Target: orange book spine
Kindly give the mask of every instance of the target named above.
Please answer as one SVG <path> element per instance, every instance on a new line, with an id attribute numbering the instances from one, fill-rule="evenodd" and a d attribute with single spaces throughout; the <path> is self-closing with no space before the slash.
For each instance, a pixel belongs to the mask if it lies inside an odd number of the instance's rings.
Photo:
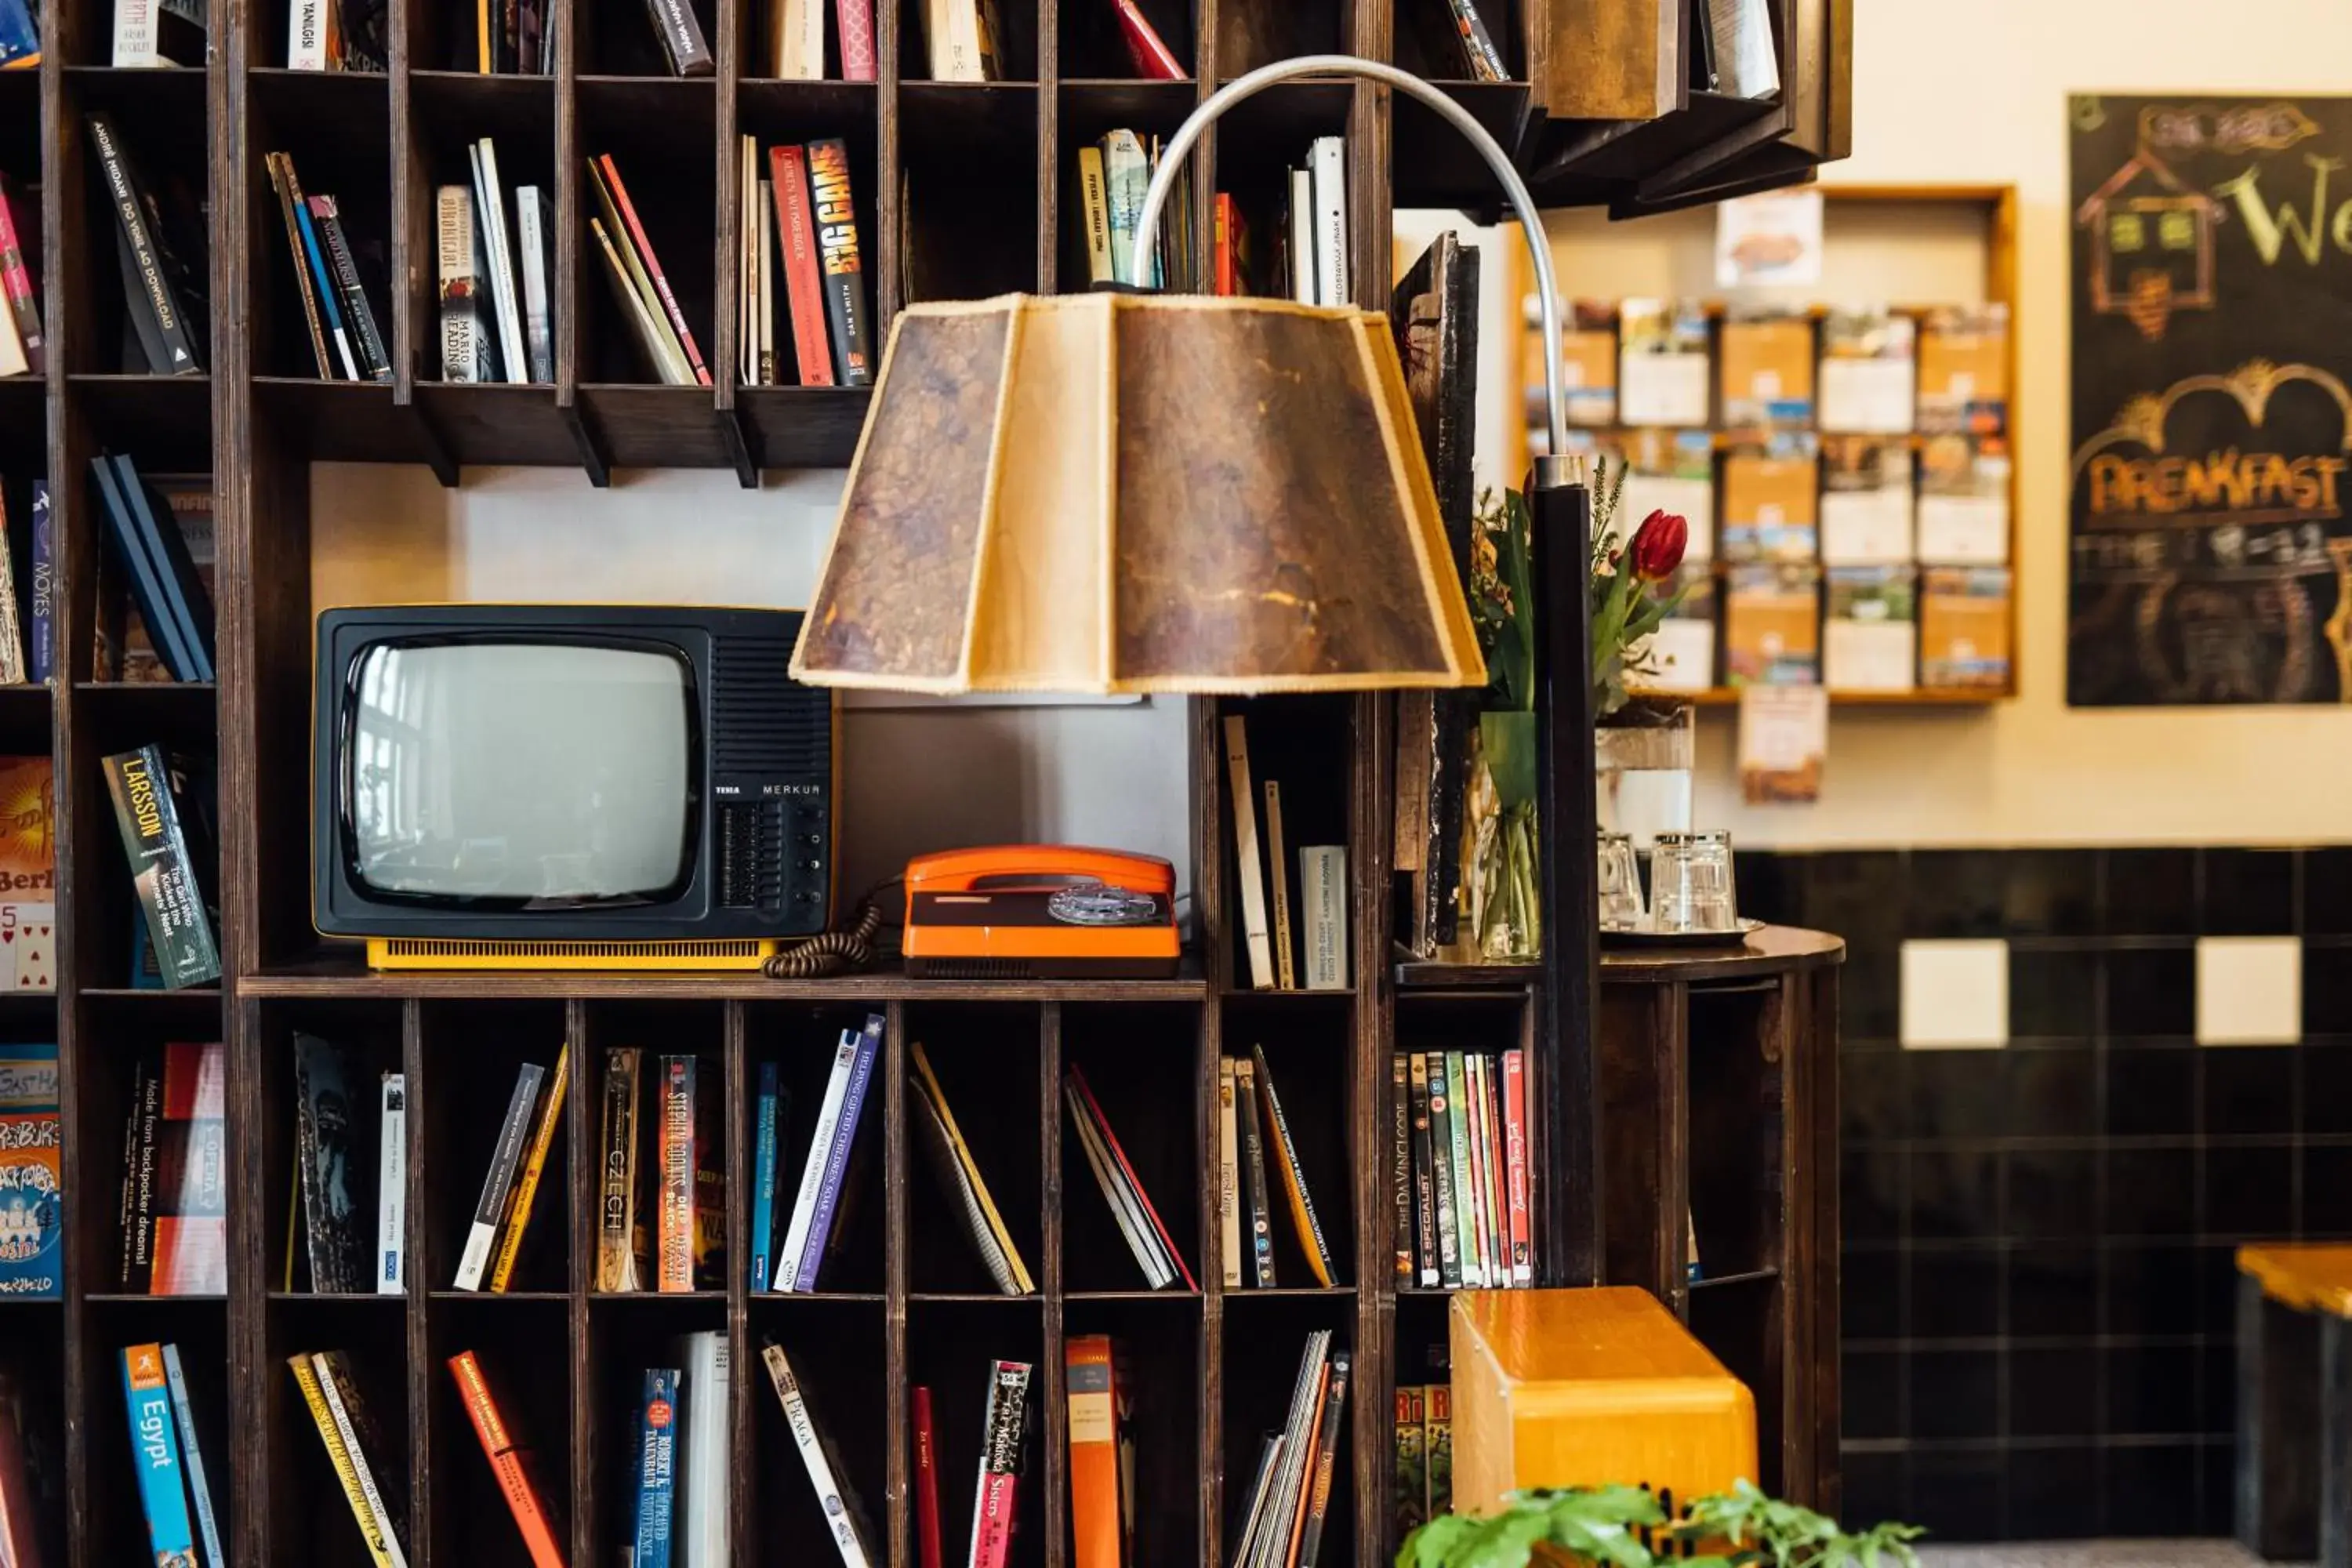
<path id="1" fill-rule="evenodd" d="M 458 1384 L 463 1403 L 511 1511 L 535 1568 L 566 1568 L 566 1562 L 530 1475 L 522 1450 L 517 1446 L 501 1415 L 473 1351 L 467 1350 L 449 1359 L 448 1364 Z"/>
<path id="2" fill-rule="evenodd" d="M 1107 1335 L 1072 1337 L 1066 1347 L 1071 1521 L 1075 1568 L 1121 1568 L 1121 1525 L 1115 1381 L 1112 1344 Z"/>

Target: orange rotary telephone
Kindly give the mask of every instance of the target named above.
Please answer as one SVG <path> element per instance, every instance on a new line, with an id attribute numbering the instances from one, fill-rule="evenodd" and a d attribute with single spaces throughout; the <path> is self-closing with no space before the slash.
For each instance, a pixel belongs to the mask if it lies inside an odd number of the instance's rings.
<path id="1" fill-rule="evenodd" d="M 1174 911 L 1174 868 L 1166 859 L 1108 850 L 1059 846 L 1012 846 L 962 849 L 916 858 L 906 872 L 905 968 L 910 977 L 1168 977 L 1177 973 L 1180 947 Z"/>

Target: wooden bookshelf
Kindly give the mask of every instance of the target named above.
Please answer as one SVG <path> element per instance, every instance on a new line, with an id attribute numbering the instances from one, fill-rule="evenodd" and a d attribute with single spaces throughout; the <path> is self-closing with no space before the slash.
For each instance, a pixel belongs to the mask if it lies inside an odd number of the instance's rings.
<path id="1" fill-rule="evenodd" d="M 636 0 L 578 0 L 562 9 L 552 76 L 481 77 L 457 68 L 465 16 L 446 0 L 390 0 L 387 72 L 288 71 L 283 6 L 220 6 L 205 68 L 111 69 L 111 0 L 47 0 L 42 65 L 0 77 L 0 167 L 41 192 L 46 374 L 0 384 L 0 475 L 49 479 L 58 564 L 57 685 L 0 691 L 0 747 L 56 758 L 59 954 L 56 996 L 0 998 L 0 1030 L 60 1043 L 68 1228 L 63 1301 L 0 1300 L 0 1357 L 46 1394 L 66 1486 L 56 1523 L 68 1564 L 101 1568 L 147 1558 L 120 1384 L 120 1347 L 159 1337 L 184 1347 L 234 1563 L 357 1568 L 367 1559 L 282 1359 L 299 1349 L 347 1349 L 410 1483 L 412 1564 L 517 1564 L 524 1560 L 443 1362 L 475 1348 L 535 1445 L 578 1565 L 604 1556 L 626 1504 L 627 1387 L 668 1335 L 709 1327 L 731 1337 L 731 1505 L 738 1561 L 826 1556 L 806 1484 L 755 1360 L 763 1335 L 792 1347 L 896 1568 L 910 1568 L 908 1385 L 937 1390 L 950 1539 L 961 1530 L 987 1356 L 1035 1361 L 1039 1425 L 1024 1486 L 1021 1568 L 1066 1568 L 1064 1346 L 1072 1332 L 1117 1332 L 1137 1357 L 1146 1563 L 1218 1563 L 1236 1512 L 1226 1485 L 1281 1404 L 1305 1333 L 1328 1327 L 1356 1349 L 1359 1382 L 1324 1562 L 1371 1568 L 1392 1554 L 1387 1491 L 1396 1327 L 1442 1315 L 1443 1300 L 1395 1289 L 1381 1183 L 1389 1049 L 1408 1037 L 1482 1047 L 1537 1042 L 1545 998 L 1515 979 L 1472 998 L 1400 990 L 1387 972 L 1390 701 L 1376 696 L 1255 704 L 1297 845 L 1344 842 L 1351 868 L 1350 991 L 1303 996 L 1249 992 L 1235 951 L 1216 702 L 1192 705 L 1195 952 L 1178 980 L 1056 984 L 911 981 L 889 971 L 823 982 L 550 974 L 376 975 L 317 941 L 308 919 L 312 463 L 421 464 L 453 486 L 479 464 L 572 468 L 594 485 L 632 466 L 711 467 L 756 486 L 763 468 L 845 464 L 867 409 L 866 392 L 737 384 L 734 138 L 848 140 L 879 325 L 907 300 L 1077 287 L 1066 253 L 1075 148 L 1115 124 L 1168 132 L 1218 81 L 1280 55 L 1339 47 L 1444 75 L 1460 68 L 1422 51 L 1413 0 L 1144 0 L 1197 80 L 1133 82 L 1105 16 L 1077 0 L 1007 4 L 1012 81 L 928 82 L 911 0 L 877 0 L 878 81 L 762 80 L 751 59 L 770 0 L 698 0 L 717 75 L 668 79 Z M 594 1094 L 605 1045 L 698 1050 L 725 1093 L 730 1185 L 749 1183 L 749 1086 L 766 1059 L 804 1082 L 839 1029 L 876 1009 L 889 1019 L 873 1191 L 859 1239 L 820 1296 L 780 1298 L 743 1288 L 744 1209 L 730 1215 L 738 1266 L 725 1290 L 617 1298 L 591 1291 Z M 409 1074 L 409 1280 L 401 1296 L 329 1296 L 286 1289 L 296 1029 L 352 1042 L 369 1066 Z M 230 1288 L 226 1297 L 155 1299 L 116 1292 L 123 1095 L 136 1047 L 217 1037 L 228 1042 Z M 1818 81 L 1749 116 L 1735 146 L 1699 94 L 1666 95 L 1676 154 L 1594 174 L 1565 142 L 1601 124 L 1544 110 L 1582 67 L 1542 0 L 1495 6 L 1512 82 L 1444 84 L 1536 173 L 1576 174 L 1575 199 L 1669 198 L 1721 163 L 1725 180 L 1780 182 L 1803 170 L 1757 165 L 1759 149 L 1813 161 L 1843 153 L 1832 90 Z M 158 471 L 214 473 L 219 684 L 125 687 L 91 679 L 100 519 L 84 476 L 106 450 Z M 432 195 L 467 137 L 496 135 L 509 179 L 552 185 L 553 382 L 457 386 L 437 379 Z M 1278 88 L 1216 128 L 1197 187 L 1200 233 L 1218 183 L 1259 180 L 1322 133 L 1346 133 L 1359 303 L 1385 307 L 1393 204 L 1493 205 L 1489 176 L 1422 110 L 1374 87 L 1331 80 Z M 132 907 L 99 758 L 156 739 L 218 757 L 225 986 L 170 994 L 130 986 Z M 1213 1277 L 1215 1058 L 1263 1041 L 1275 1059 L 1342 1273 L 1337 1289 L 1227 1292 Z M 111 110 L 144 168 L 174 175 L 205 198 L 212 353 L 205 376 L 162 377 L 123 365 L 121 284 L 80 116 Z M 390 384 L 323 383 L 311 374 L 264 154 L 281 150 L 390 256 Z M 572 1044 L 564 1125 L 516 1290 L 497 1297 L 450 1291 L 451 1263 L 516 1062 L 553 1060 Z M 628 353 L 583 237 L 583 157 L 610 150 L 636 182 L 714 375 L 711 388 L 663 387 Z M 1035 1296 L 989 1295 L 907 1137 L 903 1057 L 910 1040 L 930 1046 L 1039 1279 Z M 1084 1063 L 1203 1289 L 1144 1293 L 1065 1128 L 1056 1081 L 1065 1062 Z M 1555 1168 L 1539 1194 L 1548 1279 L 1598 1277 L 1591 1184 Z M 1816 72 L 1849 0 L 1775 0 L 1783 54 Z M 1530 1064 L 1570 1104 L 1591 1070 L 1575 1030 L 1569 1059 Z M 1671 0 L 1604 0 L 1658 18 Z"/>

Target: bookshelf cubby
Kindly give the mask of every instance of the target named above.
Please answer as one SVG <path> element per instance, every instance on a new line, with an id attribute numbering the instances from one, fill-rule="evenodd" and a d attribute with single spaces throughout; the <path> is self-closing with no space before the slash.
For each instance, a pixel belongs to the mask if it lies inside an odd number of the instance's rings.
<path id="1" fill-rule="evenodd" d="M 0 168 L 38 195 L 48 363 L 41 376 L 0 380 L 0 481 L 48 480 L 59 583 L 55 685 L 0 689 L 0 748 L 56 760 L 58 981 L 55 995 L 0 995 L 0 1038 L 59 1041 L 67 1218 L 65 1299 L 0 1300 L 0 1374 L 29 1392 L 61 1478 L 43 1520 L 71 1568 L 108 1568 L 148 1557 L 121 1395 L 121 1347 L 152 1339 L 182 1347 L 215 1500 L 237 1568 L 362 1568 L 368 1560 L 284 1359 L 341 1349 L 407 1483 L 413 1564 L 523 1563 L 446 1362 L 475 1351 L 526 1439 L 576 1564 L 602 1559 L 627 1506 L 631 1409 L 643 1367 L 677 1334 L 716 1329 L 731 1343 L 730 1492 L 738 1561 L 824 1555 L 820 1521 L 757 1354 L 766 1338 L 786 1344 L 893 1568 L 912 1568 L 908 1389 L 933 1390 L 950 1550 L 964 1530 L 987 1357 L 1037 1363 L 1017 1563 L 1068 1568 L 1064 1345 L 1076 1333 L 1118 1335 L 1133 1363 L 1143 1568 L 1222 1563 L 1261 1427 L 1277 1423 L 1305 1334 L 1328 1328 L 1355 1352 L 1351 1412 L 1322 1561 L 1373 1568 L 1395 1549 L 1387 1500 L 1391 1387 L 1440 1376 L 1445 1296 L 1395 1283 L 1382 1162 L 1391 1044 L 1535 1046 L 1544 999 L 1521 973 L 1438 994 L 1391 984 L 1387 921 L 1391 714 L 1381 696 L 1193 703 L 1190 770 L 1196 940 L 1177 979 L 1066 984 L 920 982 L 887 971 L 823 981 L 559 974 L 373 974 L 318 942 L 308 920 L 312 463 L 419 464 L 452 486 L 488 464 L 572 468 L 596 485 L 634 466 L 761 469 L 846 464 L 870 402 L 866 390 L 740 385 L 736 355 L 736 140 L 845 139 L 878 329 L 909 300 L 1082 286 L 1073 239 L 1075 149 L 1117 125 L 1167 135 L 1217 83 L 1283 55 L 1339 48 L 1459 77 L 1459 65 L 1405 37 L 1424 0 L 1144 0 L 1194 80 L 1134 81 L 1108 10 L 1083 0 L 1007 0 L 1005 82 L 930 82 L 912 0 L 878 0 L 877 81 L 766 79 L 767 0 L 698 0 L 718 71 L 674 80 L 635 0 L 562 5 L 552 75 L 476 75 L 470 11 L 447 0 L 390 0 L 383 72 L 289 71 L 284 8 L 221 6 L 204 68 L 112 69 L 110 0 L 47 0 L 39 68 L 0 74 Z M 797 1171 L 834 1037 L 875 1010 L 887 1017 L 851 1235 L 814 1295 L 748 1289 L 746 1210 L 734 1205 L 724 1287 L 669 1296 L 594 1290 L 597 1090 L 608 1046 L 697 1052 L 723 1102 L 729 1188 L 750 1184 L 752 1091 L 763 1062 L 796 1090 L 781 1163 Z M 1392 205 L 1495 205 L 1488 174 L 1421 109 L 1367 84 L 1290 83 L 1244 105 L 1206 138 L 1194 195 L 1202 261 L 1215 188 L 1262 202 L 1312 135 L 1347 134 L 1356 298 L 1386 306 Z M 227 1042 L 230 1289 L 216 1297 L 129 1297 L 117 1280 L 123 1100 L 139 1048 L 215 1037 Z M 298 1032 L 352 1047 L 363 1074 L 406 1073 L 407 1276 L 399 1294 L 320 1294 L 289 1254 Z M 130 686 L 96 679 L 91 649 L 103 521 L 85 480 L 92 457 L 119 450 L 149 472 L 213 474 L 220 683 Z M 506 181 L 551 190 L 555 375 L 551 384 L 446 384 L 438 374 L 434 195 L 478 136 L 496 137 Z M 132 906 L 99 759 L 151 740 L 217 758 L 226 984 L 175 994 L 131 984 Z M 1259 777 L 1283 784 L 1286 847 L 1342 844 L 1349 854 L 1348 989 L 1253 992 L 1238 932 L 1220 716 L 1248 718 Z M 1256 1046 L 1272 1062 L 1334 1258 L 1328 1289 L 1277 1226 L 1281 1289 L 1226 1291 L 1219 1279 L 1213 1125 L 1218 1058 Z M 127 367 L 114 234 L 82 116 L 110 112 L 149 177 L 198 197 L 211 343 L 205 374 L 172 377 Z M 266 154 L 282 150 L 385 269 L 373 302 L 394 361 L 388 384 L 325 382 L 314 376 Z M 498 1116 L 519 1061 L 552 1063 L 569 1041 L 566 1109 L 513 1289 L 480 1296 L 449 1288 Z M 586 248 L 588 155 L 619 160 L 714 376 L 710 388 L 652 384 Z M 1514 81 L 1443 83 L 1539 178 L 1597 198 L 1633 187 L 1578 175 L 1577 122 L 1543 115 L 1555 46 L 1549 0 L 1489 7 Z M 1020 1300 L 998 1297 L 942 1205 L 911 1126 L 906 1064 L 914 1041 L 929 1050 L 1038 1287 Z M 1147 1292 L 1095 1187 L 1060 1097 L 1065 1067 L 1084 1070 L 1201 1289 Z M 1596 1275 L 1589 1184 L 1537 1148 L 1547 1276 L 1564 1282 Z M 1776 36 L 1802 54 L 1840 0 L 1775 0 Z M 1795 102 L 1764 113 L 1792 147 L 1719 146 L 1722 159 L 1827 147 Z M 1538 1092 L 1573 1093 L 1583 1066 L 1537 1060 Z M 1675 104 L 1677 157 L 1707 140 Z M 372 1214 L 375 1170 L 353 1173 Z M 1604 0 L 1633 14 L 1673 0 Z"/>

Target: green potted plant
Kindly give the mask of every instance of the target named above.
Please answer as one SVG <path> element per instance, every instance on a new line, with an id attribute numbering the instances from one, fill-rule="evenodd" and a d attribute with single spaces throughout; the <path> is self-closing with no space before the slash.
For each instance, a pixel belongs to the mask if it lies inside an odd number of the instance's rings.
<path id="1" fill-rule="evenodd" d="M 1909 1525 L 1885 1522 L 1861 1533 L 1847 1533 L 1823 1515 L 1772 1499 L 1744 1480 L 1728 1492 L 1700 1498 L 1671 1521 L 1651 1491 L 1633 1487 L 1528 1490 L 1510 1494 L 1502 1510 L 1480 1517 L 1449 1513 L 1412 1531 L 1397 1552 L 1396 1568 L 1524 1568 L 1533 1560 L 1600 1568 L 1913 1568 L 1917 1559 L 1909 1543 L 1924 1532 Z M 1684 1556 L 1686 1547 L 1706 1547 L 1707 1555 Z"/>

